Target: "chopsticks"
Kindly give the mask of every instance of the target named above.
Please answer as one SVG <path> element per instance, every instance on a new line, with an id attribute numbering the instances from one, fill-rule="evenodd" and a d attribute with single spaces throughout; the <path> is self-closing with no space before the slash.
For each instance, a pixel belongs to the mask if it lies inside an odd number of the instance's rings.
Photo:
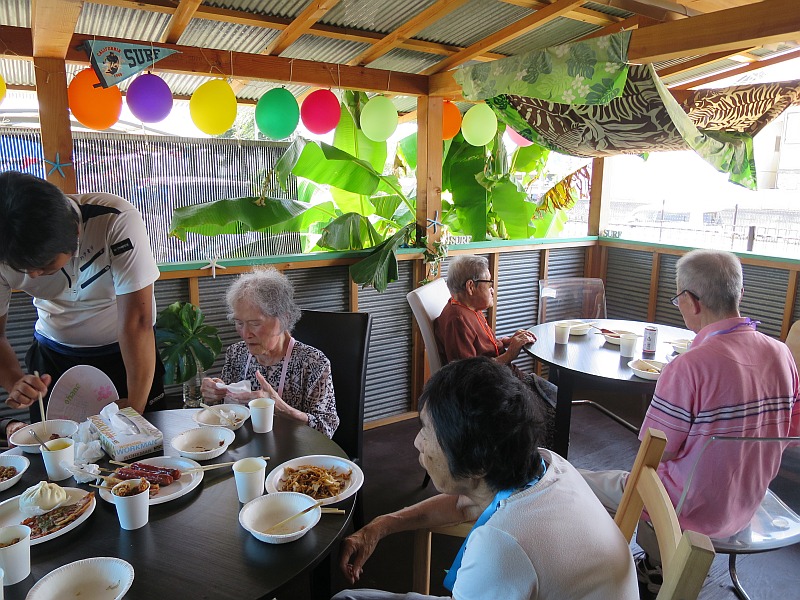
<path id="1" fill-rule="evenodd" d="M 659 373 L 661 373 L 663 368 L 663 367 L 658 365 L 658 364 L 652 362 L 644 359 L 639 359 L 639 361 L 654 369 Z"/>
<path id="2" fill-rule="evenodd" d="M 599 331 L 595 333 L 606 335 L 611 335 L 617 337 L 621 337 L 621 334 L 613 330 L 608 329 L 599 327 L 592 323 L 587 323 L 591 327 Z"/>
<path id="3" fill-rule="evenodd" d="M 319 500 L 312 505 L 301 511 L 271 526 L 261 533 L 268 534 L 282 526 L 303 515 L 309 512 L 317 507 L 322 505 L 323 501 Z"/>
<path id="4" fill-rule="evenodd" d="M 321 510 L 322 514 L 331 514 L 342 515 L 347 513 L 344 509 L 332 508 L 322 507 Z"/>
<path id="5" fill-rule="evenodd" d="M 219 468 L 232 466 L 236 461 L 229 462 L 208 465 L 182 470 L 182 473 L 190 473 L 203 472 Z M 112 460 L 108 463 L 124 467 L 130 467 L 132 464 Z M 256 458 L 260 458 L 267 461 L 271 458 L 268 456 L 254 457 Z"/>
<path id="6" fill-rule="evenodd" d="M 46 422 L 45 410 L 43 402 L 43 397 L 40 391 L 38 394 L 38 400 L 40 411 L 42 423 L 43 433 L 46 438 L 48 436 Z M 35 370 L 34 375 L 38 378 L 40 378 L 39 372 Z"/>

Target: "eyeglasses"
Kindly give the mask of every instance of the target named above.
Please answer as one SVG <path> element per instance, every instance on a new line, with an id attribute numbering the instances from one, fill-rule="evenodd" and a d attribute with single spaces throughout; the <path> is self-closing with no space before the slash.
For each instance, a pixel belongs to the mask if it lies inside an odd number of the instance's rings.
<path id="1" fill-rule="evenodd" d="M 670 301 L 674 306 L 678 307 L 679 305 L 678 299 L 682 294 L 687 293 L 699 302 L 700 298 L 696 294 L 688 290 L 683 290 L 671 298 Z"/>
<path id="2" fill-rule="evenodd" d="M 483 279 L 473 279 L 472 281 L 477 284 L 478 283 L 486 283 L 491 284 L 489 285 L 493 287 L 493 280 Z"/>

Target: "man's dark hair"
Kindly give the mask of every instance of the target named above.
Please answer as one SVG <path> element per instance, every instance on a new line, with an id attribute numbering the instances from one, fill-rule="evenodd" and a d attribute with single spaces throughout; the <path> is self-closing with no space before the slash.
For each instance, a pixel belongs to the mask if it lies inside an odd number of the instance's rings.
<path id="1" fill-rule="evenodd" d="M 14 171 L 0 172 L 0 261 L 19 271 L 38 269 L 48 265 L 61 253 L 74 254 L 77 248 L 79 216 L 67 198 L 55 185 L 34 176 Z"/>
<path id="2" fill-rule="evenodd" d="M 453 361 L 436 373 L 425 386 L 420 400 L 430 419 L 438 441 L 447 459 L 451 474 L 456 477 L 482 476 L 493 490 L 516 489 L 528 483 L 540 470 L 539 442 L 544 430 L 544 422 L 530 389 L 505 366 L 485 357 Z"/>

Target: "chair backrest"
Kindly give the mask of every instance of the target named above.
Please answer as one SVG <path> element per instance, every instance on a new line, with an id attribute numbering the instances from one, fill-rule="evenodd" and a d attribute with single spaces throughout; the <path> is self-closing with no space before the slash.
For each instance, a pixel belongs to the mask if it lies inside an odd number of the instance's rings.
<path id="1" fill-rule="evenodd" d="M 679 516 L 691 510 L 692 505 L 698 503 L 707 504 L 708 487 L 718 490 L 721 484 L 718 477 L 726 481 L 748 475 L 755 468 L 745 460 L 732 461 L 740 473 L 726 473 L 720 466 L 719 455 L 741 455 L 745 457 L 756 456 L 767 479 L 771 479 L 770 488 L 763 492 L 759 482 L 754 482 L 754 490 L 749 492 L 751 497 L 757 492 L 756 502 L 760 502 L 749 522 L 743 524 L 740 531 L 719 539 L 711 538 L 716 551 L 728 553 L 750 553 L 772 550 L 800 542 L 800 517 L 777 494 L 786 493 L 797 504 L 800 500 L 797 483 L 800 478 L 800 437 L 760 437 L 712 436 L 707 440 L 690 473 L 676 508 Z M 770 472 L 762 465 L 773 463 L 775 468 Z"/>
<path id="2" fill-rule="evenodd" d="M 615 517 L 616 522 L 626 539 L 630 542 L 645 507 L 655 531 L 661 556 L 664 582 L 658 595 L 658 600 L 671 600 L 676 599 L 689 600 L 697 598 L 714 557 L 714 550 L 707 536 L 691 531 L 682 534 L 672 502 L 657 474 L 657 468 L 667 442 L 664 432 L 648 428 L 626 484 L 624 493 Z"/>
<path id="3" fill-rule="evenodd" d="M 789 348 L 793 356 L 798 369 L 800 369 L 800 319 L 793 324 L 788 333 L 785 343 Z"/>
<path id="4" fill-rule="evenodd" d="M 414 315 L 422 335 L 427 355 L 431 376 L 443 366 L 441 360 L 433 329 L 433 322 L 441 313 L 451 296 L 444 279 L 440 278 L 409 292 L 406 297 Z"/>
<path id="5" fill-rule="evenodd" d="M 586 318 L 593 319 L 606 318 L 606 301 L 603 280 L 595 278 L 562 278 L 539 280 L 539 302 L 538 323 L 549 322 L 566 319 L 577 319 Z"/>
<path id="6" fill-rule="evenodd" d="M 293 336 L 300 341 L 316 348 L 324 353 L 330 361 L 337 407 L 340 423 L 333 437 L 334 441 L 339 444 L 352 460 L 358 462 L 362 459 L 365 385 L 368 356 L 368 349 L 372 323 L 371 314 L 356 312 L 329 312 L 309 310 L 302 310 L 302 316 L 295 326 Z"/>

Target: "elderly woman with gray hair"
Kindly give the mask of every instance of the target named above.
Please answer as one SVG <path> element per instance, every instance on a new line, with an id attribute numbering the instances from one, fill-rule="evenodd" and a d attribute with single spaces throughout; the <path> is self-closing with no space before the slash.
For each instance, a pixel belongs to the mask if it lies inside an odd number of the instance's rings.
<path id="1" fill-rule="evenodd" d="M 286 277 L 273 268 L 265 268 L 242 275 L 228 289 L 226 298 L 232 320 L 243 341 L 231 345 L 228 349 L 220 378 L 205 378 L 201 387 L 205 402 L 214 403 L 226 399 L 244 403 L 258 397 L 274 398 L 276 412 L 307 424 L 331 438 L 339 424 L 329 361 L 322 352 L 293 338 L 291 332 L 302 313 L 293 300 L 293 286 Z M 252 390 L 232 392 L 217 384 L 230 384 L 241 380 L 248 380 Z"/>

